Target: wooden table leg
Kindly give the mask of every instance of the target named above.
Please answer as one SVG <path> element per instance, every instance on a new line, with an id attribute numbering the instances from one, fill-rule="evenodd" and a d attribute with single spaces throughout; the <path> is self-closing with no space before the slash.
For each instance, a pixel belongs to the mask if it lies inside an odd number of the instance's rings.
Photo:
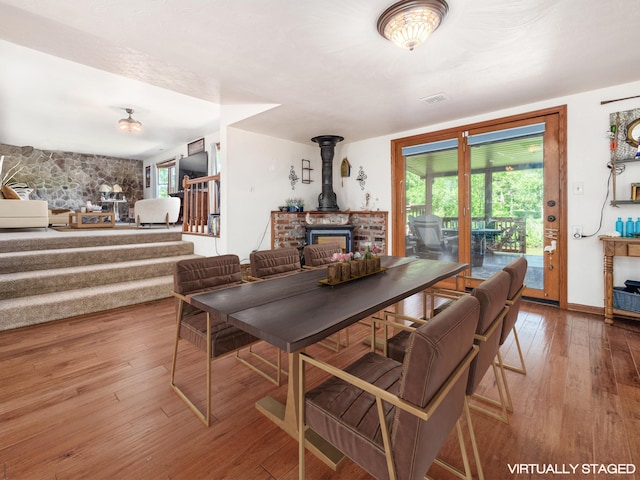
<path id="1" fill-rule="evenodd" d="M 287 393 L 287 399 L 285 405 L 271 397 L 264 397 L 256 403 L 256 408 L 294 438 L 298 441 L 298 424 L 299 412 L 298 401 L 300 365 L 299 352 L 289 353 L 289 367 Z M 307 448 L 332 469 L 336 470 L 344 458 L 343 454 L 331 444 L 325 440 L 312 430 L 308 429 L 305 435 Z"/>
<path id="2" fill-rule="evenodd" d="M 604 320 L 606 324 L 614 324 L 613 317 L 613 256 L 607 255 L 605 253 L 604 260 L 604 275 L 605 297 L 605 318 Z"/>

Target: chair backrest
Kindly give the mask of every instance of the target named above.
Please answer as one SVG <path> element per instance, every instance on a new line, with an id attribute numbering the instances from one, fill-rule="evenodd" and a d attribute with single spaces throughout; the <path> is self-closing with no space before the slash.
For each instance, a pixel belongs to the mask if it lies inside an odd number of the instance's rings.
<path id="1" fill-rule="evenodd" d="M 422 215 L 413 218 L 410 222 L 412 223 L 414 232 L 424 244 L 425 246 L 432 247 L 439 247 L 443 244 L 442 225 L 442 218 L 435 215 Z"/>
<path id="2" fill-rule="evenodd" d="M 510 275 L 510 286 L 507 298 L 511 304 L 504 321 L 499 345 L 503 344 L 516 323 L 520 309 L 522 293 L 528 264 L 527 260 L 523 257 L 519 257 L 507 265 L 502 269 Z"/>
<path id="3" fill-rule="evenodd" d="M 304 261 L 306 266 L 317 267 L 325 266 L 333 261 L 331 259 L 334 253 L 342 253 L 342 249 L 339 243 L 326 243 L 322 244 L 318 244 L 306 245 L 303 250 Z"/>
<path id="4" fill-rule="evenodd" d="M 296 247 L 290 247 L 271 250 L 264 250 L 250 253 L 251 275 L 257 278 L 267 278 L 285 275 L 296 272 L 301 270 L 301 265 L 299 252 Z"/>
<path id="5" fill-rule="evenodd" d="M 470 368 L 469 383 L 467 387 L 467 394 L 472 395 L 488 369 L 492 364 L 498 352 L 504 314 L 506 309 L 506 302 L 510 284 L 510 277 L 505 271 L 499 271 L 472 290 L 472 295 L 480 301 L 480 314 L 476 334 L 486 339 L 476 341 L 479 347 L 479 351 Z"/>
<path id="6" fill-rule="evenodd" d="M 174 266 L 174 291 L 179 294 L 186 296 L 207 291 L 234 286 L 242 283 L 242 276 L 239 259 L 238 255 L 228 254 L 226 255 L 189 259 L 178 261 Z M 184 315 L 198 309 L 189 305 L 184 305 Z"/>
<path id="7" fill-rule="evenodd" d="M 478 300 L 470 296 L 465 296 L 456 301 L 448 308 L 437 315 L 427 323 L 412 332 L 403 364 L 398 396 L 409 402 L 422 408 L 426 407 L 446 384 L 449 378 L 469 353 L 472 347 L 479 317 L 480 307 Z M 394 461 L 399 479 L 422 479 L 462 412 L 468 376 L 468 367 L 464 374 L 455 382 L 444 400 L 428 420 L 422 420 L 403 410 L 396 409 L 391 430 L 391 438 Z"/>

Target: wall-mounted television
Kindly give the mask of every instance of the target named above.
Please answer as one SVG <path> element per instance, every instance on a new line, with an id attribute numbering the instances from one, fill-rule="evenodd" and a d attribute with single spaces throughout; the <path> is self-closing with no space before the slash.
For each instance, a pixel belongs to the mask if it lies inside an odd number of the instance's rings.
<path id="1" fill-rule="evenodd" d="M 184 157 L 179 160 L 178 181 L 179 190 L 183 190 L 182 181 L 186 174 L 190 179 L 208 176 L 209 169 L 208 158 L 208 153 L 204 151 Z"/>

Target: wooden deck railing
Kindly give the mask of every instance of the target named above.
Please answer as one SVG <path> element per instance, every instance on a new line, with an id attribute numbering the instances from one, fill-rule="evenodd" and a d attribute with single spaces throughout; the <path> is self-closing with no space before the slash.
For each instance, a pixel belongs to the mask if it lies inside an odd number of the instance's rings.
<path id="1" fill-rule="evenodd" d="M 210 235 L 219 236 L 219 175 L 210 176 L 191 179 L 187 176 L 183 177 L 182 184 L 184 193 L 183 200 L 182 223 L 184 233 L 199 235 Z"/>
<path id="2" fill-rule="evenodd" d="M 495 252 L 526 253 L 526 218 L 512 217 L 493 217 L 487 220 L 483 218 L 472 218 L 472 229 L 481 229 L 485 228 L 502 230 L 500 233 L 487 236 L 487 242 L 486 246 L 487 250 Z M 451 217 L 443 217 L 443 228 L 447 228 L 458 229 L 458 219 Z"/>
<path id="3" fill-rule="evenodd" d="M 487 238 L 487 250 L 495 252 L 526 253 L 526 218 L 512 217 L 493 217 L 488 219 L 472 217 L 472 229 L 488 228 L 501 230 L 501 233 L 493 235 Z M 426 214 L 426 205 L 408 205 L 406 208 L 408 226 L 411 217 L 415 217 Z M 458 217 L 442 217 L 442 227 L 448 229 L 458 229 Z"/>

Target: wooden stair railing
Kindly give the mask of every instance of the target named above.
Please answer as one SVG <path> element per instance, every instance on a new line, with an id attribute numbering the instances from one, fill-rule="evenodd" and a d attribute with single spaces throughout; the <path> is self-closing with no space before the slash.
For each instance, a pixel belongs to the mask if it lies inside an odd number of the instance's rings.
<path id="1" fill-rule="evenodd" d="M 192 179 L 185 175 L 182 181 L 184 195 L 183 199 L 182 226 L 183 233 L 199 235 L 212 235 L 209 221 L 211 214 L 219 214 L 219 182 L 220 174 Z M 216 236 L 219 236 L 219 229 L 216 229 Z"/>

